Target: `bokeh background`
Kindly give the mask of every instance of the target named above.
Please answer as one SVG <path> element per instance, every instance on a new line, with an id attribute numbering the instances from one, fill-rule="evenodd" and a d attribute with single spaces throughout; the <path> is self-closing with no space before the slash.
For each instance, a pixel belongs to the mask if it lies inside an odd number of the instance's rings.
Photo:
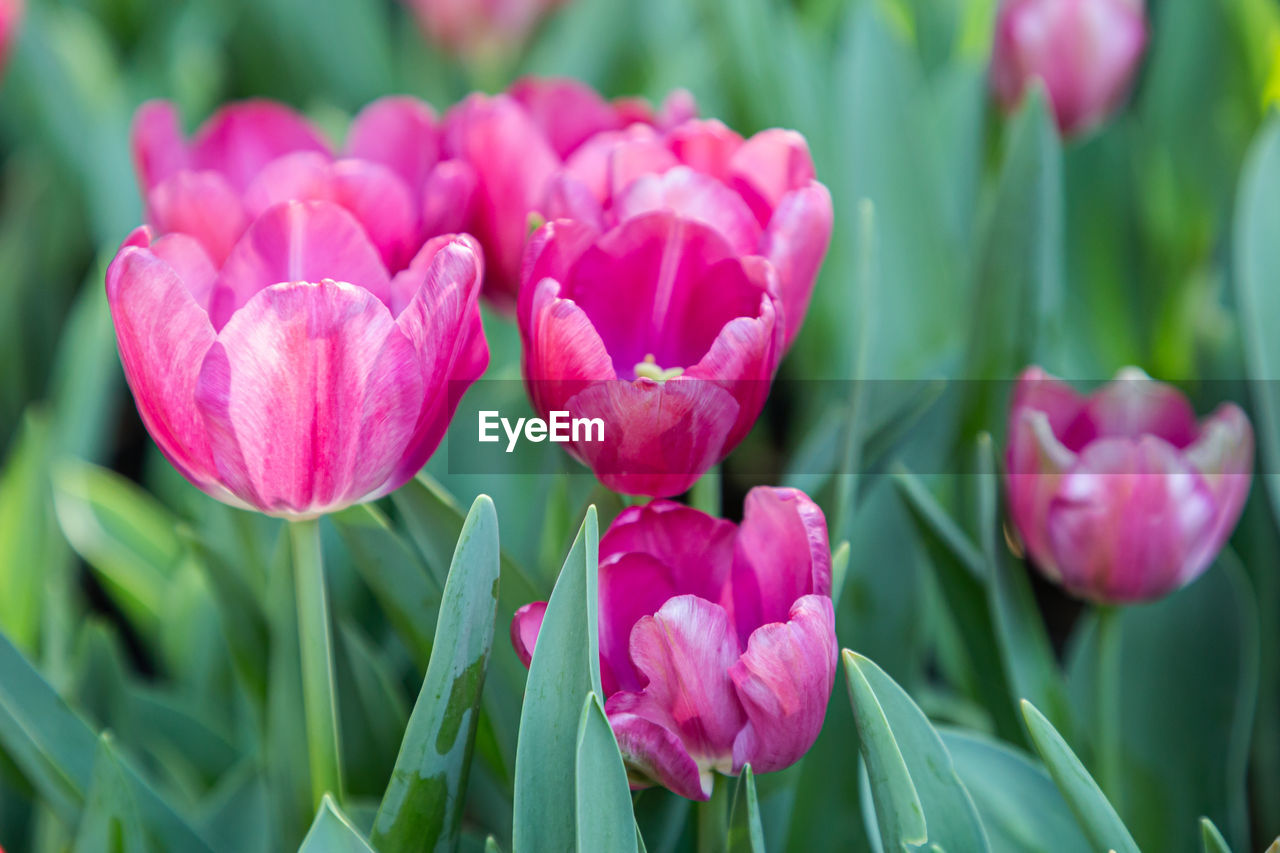
<path id="1" fill-rule="evenodd" d="M 217 836 L 241 851 L 286 849 L 307 821 L 271 805 L 271 754 L 297 745 L 256 736 L 253 706 L 267 708 L 276 673 L 260 620 L 227 625 L 215 563 L 255 563 L 267 577 L 279 524 L 217 506 L 181 481 L 148 440 L 123 383 L 102 285 L 104 264 L 143 214 L 127 147 L 131 112 L 147 97 L 174 98 L 191 128 L 227 99 L 265 95 L 297 106 L 338 138 L 363 103 L 393 91 L 420 95 L 442 111 L 473 89 L 499 90 L 521 73 L 572 75 L 610 96 L 691 90 L 702 110 L 744 133 L 778 125 L 803 131 L 835 200 L 836 233 L 805 325 L 760 425 L 724 466 L 719 499 L 732 517 L 750 485 L 794 482 L 822 498 L 835 536 L 852 542 L 852 567 L 837 608 L 840 642 L 878 661 L 934 719 L 1019 740 L 1022 732 L 982 701 L 984 663 L 965 658 L 964 620 L 939 579 L 938 556 L 905 509 L 891 460 L 908 457 L 964 526 L 976 524 L 969 462 L 979 432 L 1002 434 L 1008 380 L 1030 362 L 1088 384 L 1132 363 L 1187 390 L 1201 412 L 1229 398 L 1251 410 L 1280 394 L 1245 342 L 1274 338 L 1277 320 L 1238 311 L 1243 228 L 1280 242 L 1280 217 L 1264 218 L 1280 176 L 1241 171 L 1280 91 L 1280 8 L 1271 0 L 1151 0 L 1149 47 L 1129 103 L 1097 133 L 1063 144 L 1039 97 L 1007 119 L 991 105 L 986 74 L 996 0 L 572 0 L 545 20 L 524 49 L 469 63 L 430 45 L 403 5 L 372 0 L 30 0 L 0 91 L 0 631 L 37 663 L 43 678 Z M 1144 850 L 1199 850 L 1195 817 L 1209 815 L 1239 850 L 1260 849 L 1280 831 L 1280 550 L 1263 474 L 1230 550 L 1203 580 L 1170 599 L 1126 616 L 1123 814 Z M 420 680 L 420 668 L 374 603 L 356 536 L 328 524 L 352 796 L 377 802 Z M 866 850 L 853 715 L 838 683 L 821 740 L 801 765 L 759 781 L 770 850 Z M 505 550 L 523 570 L 526 597 L 513 585 L 499 615 L 546 593 L 586 500 L 612 501 L 566 461 L 555 476 L 460 473 L 443 449 L 428 469 L 463 507 L 481 490 L 495 497 Z M 77 830 L 67 808 L 13 756 L 15 739 L 0 737 L 0 842 L 10 851 L 67 849 Z M 487 719 L 467 809 L 477 837 L 509 838 L 515 701 L 509 719 Z M 1037 581 L 1034 588 L 1076 705 L 1088 708 L 1090 617 L 1064 595 Z M 688 849 L 687 802 L 653 791 L 637 798 L 642 827 L 656 827 L 649 850 Z M 491 379 L 519 378 L 516 332 L 506 319 L 490 316 Z M 266 662 L 261 698 L 237 687 L 235 657 L 247 648 Z M 518 698 L 521 669 L 500 637 L 492 677 Z M 863 465 L 840 457 L 843 434 L 865 430 Z M 912 380 L 858 399 L 855 380 Z M 864 471 L 849 502 L 835 499 L 854 468 Z M 1263 456 L 1276 437 L 1254 414 Z M 923 379 L 991 380 L 990 384 L 921 385 Z M 0 684 L 0 713 L 23 695 Z M 1054 850 L 1052 839 L 1028 838 L 1026 849 Z"/>

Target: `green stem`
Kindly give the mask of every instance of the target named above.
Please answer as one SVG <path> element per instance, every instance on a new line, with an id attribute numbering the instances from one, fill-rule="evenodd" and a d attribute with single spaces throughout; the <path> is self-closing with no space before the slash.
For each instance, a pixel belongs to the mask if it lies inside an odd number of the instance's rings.
<path id="1" fill-rule="evenodd" d="M 721 498 L 722 480 L 720 464 L 711 468 L 700 478 L 696 481 L 690 491 L 689 500 L 690 506 L 712 516 L 719 517 L 721 513 Z"/>
<path id="2" fill-rule="evenodd" d="M 709 801 L 697 803 L 697 853 L 723 853 L 727 850 L 730 786 L 728 779 L 715 775 L 713 779 L 713 789 Z"/>
<path id="3" fill-rule="evenodd" d="M 1122 636 L 1121 611 L 1116 607 L 1100 606 L 1098 610 L 1097 663 L 1095 692 L 1097 749 L 1096 764 L 1099 785 L 1116 809 L 1120 812 L 1121 780 L 1121 666 Z"/>
<path id="4" fill-rule="evenodd" d="M 318 807 L 325 793 L 330 793 L 341 801 L 343 796 L 333 651 L 318 520 L 309 520 L 290 523 L 295 571 L 295 583 L 306 734 L 314 805 Z"/>

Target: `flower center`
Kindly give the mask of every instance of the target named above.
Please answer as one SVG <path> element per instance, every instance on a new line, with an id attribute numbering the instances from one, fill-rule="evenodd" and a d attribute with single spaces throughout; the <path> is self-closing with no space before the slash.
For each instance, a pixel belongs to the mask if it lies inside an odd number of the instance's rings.
<path id="1" fill-rule="evenodd" d="M 637 378 L 643 378 L 662 383 L 668 380 L 681 376 L 685 368 L 675 367 L 664 369 L 658 366 L 654 355 L 650 353 L 645 356 L 643 361 L 635 365 L 634 373 Z"/>

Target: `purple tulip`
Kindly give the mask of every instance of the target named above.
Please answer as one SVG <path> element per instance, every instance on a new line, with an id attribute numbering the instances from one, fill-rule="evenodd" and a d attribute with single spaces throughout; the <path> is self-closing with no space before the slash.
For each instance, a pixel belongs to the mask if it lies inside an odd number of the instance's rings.
<path id="1" fill-rule="evenodd" d="M 1199 423 L 1183 394 L 1131 368 L 1088 397 L 1034 366 L 1020 376 L 1011 408 L 1006 463 L 1011 516 L 1024 546 L 1039 570 L 1074 594 L 1103 604 L 1155 600 L 1191 582 L 1207 568 L 1225 543 L 1241 513 L 1251 482 L 1254 433 L 1242 409 L 1228 402 Z"/>
<path id="2" fill-rule="evenodd" d="M 1101 123 L 1124 99 L 1146 45 L 1147 29 L 1142 0 L 1005 0 L 998 14 L 992 63 L 992 86 L 1006 111 L 1015 110 L 1033 79 L 1040 78 L 1045 86 L 1061 132 L 1066 136 L 1081 133 Z"/>
<path id="3" fill-rule="evenodd" d="M 636 789 L 657 783 L 689 799 L 708 800 L 714 772 L 736 774 L 748 762 L 757 773 L 790 767 L 811 747 L 821 728 L 835 675 L 837 651 L 831 595 L 831 555 L 822 511 L 799 490 L 759 487 L 748 493 L 741 527 L 673 502 L 659 500 L 623 511 L 600 540 L 599 643 L 606 709 Z M 521 607 L 511 624 L 512 643 L 527 666 L 545 610 L 545 602 Z"/>

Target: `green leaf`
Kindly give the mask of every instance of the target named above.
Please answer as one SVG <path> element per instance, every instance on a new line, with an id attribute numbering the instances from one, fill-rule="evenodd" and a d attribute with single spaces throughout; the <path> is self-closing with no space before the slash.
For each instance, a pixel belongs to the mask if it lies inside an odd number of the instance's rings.
<path id="1" fill-rule="evenodd" d="M 431 660 L 404 737 L 394 771 L 378 811 L 372 835 L 375 846 L 384 853 L 407 853 L 426 849 L 446 852 L 456 846 L 486 671 L 492 647 L 499 583 L 500 561 L 498 522 L 492 501 L 485 495 L 475 500 L 458 541 L 442 599 Z"/>
<path id="2" fill-rule="evenodd" d="M 122 767 L 115 752 L 110 735 L 104 734 L 99 738 L 91 783 L 86 804 L 80 820 L 73 853 L 147 853 L 144 831 Z"/>
<path id="3" fill-rule="evenodd" d="M 1023 715 L 1033 744 L 1045 763 L 1050 774 L 1075 816 L 1078 824 L 1095 850 L 1113 850 L 1117 853 L 1139 853 L 1139 849 L 1125 826 L 1094 780 L 1052 724 L 1028 700 L 1021 703 Z"/>
<path id="4" fill-rule="evenodd" d="M 0 476 L 0 628 L 23 650 L 33 652 L 40 634 L 40 621 L 46 572 L 54 571 L 62 560 L 59 553 L 67 551 L 51 519 L 47 478 L 47 461 L 50 450 L 50 424 L 46 413 L 29 409 Z"/>
<path id="5" fill-rule="evenodd" d="M 614 735 L 597 694 L 591 692 L 583 704 L 577 739 L 575 781 L 577 820 L 577 850 L 581 853 L 597 851 L 636 851 L 637 833 L 626 770 Z"/>
<path id="6" fill-rule="evenodd" d="M 989 604 L 993 617 L 1006 677 L 1015 703 L 1022 699 L 1029 699 L 1044 709 L 1058 727 L 1069 731 L 1070 713 L 1065 682 L 1053 652 L 1047 632 L 1022 565 L 1011 565 L 1010 555 L 1004 544 L 999 494 L 1000 485 L 993 446 L 989 435 L 983 434 L 978 441 L 977 499 L 981 529 L 981 546 L 985 561 Z"/>
<path id="7" fill-rule="evenodd" d="M 348 817 L 344 814 L 330 796 L 324 795 L 314 821 L 299 849 L 299 853 L 376 853 L 364 838 Z"/>
<path id="8" fill-rule="evenodd" d="M 765 853 L 764 834 L 754 776 L 749 763 L 743 767 L 739 777 L 730 811 L 729 822 L 728 853 Z"/>
<path id="9" fill-rule="evenodd" d="M 947 728 L 938 731 L 953 760 L 957 774 L 973 798 L 994 853 L 1090 853 L 1092 848 L 1078 827 L 1073 814 L 1042 765 L 1023 753 L 995 740 L 970 732 Z"/>
<path id="10" fill-rule="evenodd" d="M 1201 834 L 1204 853 L 1232 853 L 1231 849 L 1211 820 L 1205 817 L 1200 817 Z"/>
<path id="11" fill-rule="evenodd" d="M 586 515 L 549 600 L 529 670 L 519 730 L 515 772 L 513 849 L 572 850 L 576 848 L 575 784 L 576 748 L 582 703 L 588 693 L 602 694 L 599 664 L 597 610 L 598 536 L 596 511 L 592 505 Z"/>
<path id="12" fill-rule="evenodd" d="M 958 850 L 988 850 L 988 843 L 973 801 L 954 770 L 952 759 L 936 731 L 908 695 L 873 662 L 846 649 L 843 654 L 849 691 L 861 740 L 861 752 L 868 772 L 880 835 L 885 850 L 911 849 L 908 845 L 936 844 Z"/>
<path id="13" fill-rule="evenodd" d="M 51 806 L 67 821 L 74 821 L 84 806 L 92 784 L 94 755 L 97 749 L 97 736 L 65 703 L 4 635 L 0 633 L 0 744 Z M 136 804 L 143 823 L 164 849 L 210 851 L 210 847 L 183 818 L 122 759 L 124 782 Z"/>

